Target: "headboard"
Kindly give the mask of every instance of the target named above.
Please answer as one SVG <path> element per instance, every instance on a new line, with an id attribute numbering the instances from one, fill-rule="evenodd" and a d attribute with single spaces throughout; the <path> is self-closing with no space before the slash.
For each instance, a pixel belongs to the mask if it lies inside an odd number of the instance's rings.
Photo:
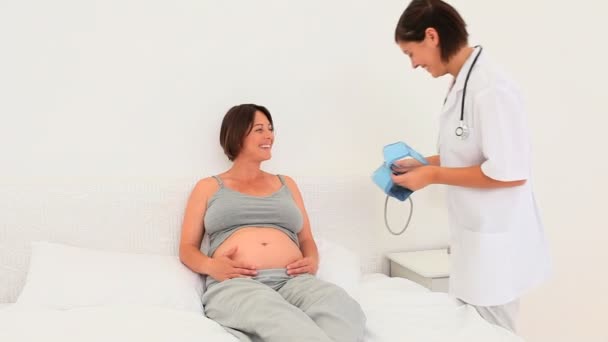
<path id="1" fill-rule="evenodd" d="M 190 192 L 197 179 L 136 179 L 80 178 L 76 179 L 0 179 L 0 303 L 15 301 L 23 286 L 29 262 L 31 241 L 44 240 L 78 246 L 128 252 L 177 255 L 183 211 Z M 356 252 L 361 258 L 363 272 L 387 272 L 388 266 L 383 257 L 384 253 L 402 245 L 398 241 L 392 246 L 386 243 L 387 234 L 383 227 L 383 194 L 373 185 L 368 177 L 352 178 L 294 177 L 302 192 L 311 222 L 314 235 L 334 241 Z M 443 242 L 432 241 L 431 245 Z"/>

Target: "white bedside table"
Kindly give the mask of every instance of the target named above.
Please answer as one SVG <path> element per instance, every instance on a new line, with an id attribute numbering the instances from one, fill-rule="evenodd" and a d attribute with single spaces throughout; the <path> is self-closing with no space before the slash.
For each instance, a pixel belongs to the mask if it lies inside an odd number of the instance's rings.
<path id="1" fill-rule="evenodd" d="M 428 250 L 412 252 L 400 252 L 387 254 L 390 264 L 390 277 L 402 277 L 413 281 L 430 289 L 435 292 L 448 292 L 449 280 L 449 255 L 446 249 L 439 249 L 435 250 Z"/>

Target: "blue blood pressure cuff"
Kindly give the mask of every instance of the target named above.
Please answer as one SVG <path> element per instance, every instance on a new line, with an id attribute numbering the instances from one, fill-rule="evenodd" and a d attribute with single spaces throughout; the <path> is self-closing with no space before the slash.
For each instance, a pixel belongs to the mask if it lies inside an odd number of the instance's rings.
<path id="1" fill-rule="evenodd" d="M 398 142 L 387 145 L 383 148 L 384 162 L 372 175 L 372 179 L 376 185 L 382 189 L 387 195 L 402 201 L 406 200 L 413 192 L 409 189 L 400 186 L 393 183 L 391 176 L 393 174 L 397 174 L 391 169 L 394 163 L 399 160 L 410 157 L 415 159 L 424 165 L 428 165 L 427 160 L 421 155 L 403 142 Z"/>

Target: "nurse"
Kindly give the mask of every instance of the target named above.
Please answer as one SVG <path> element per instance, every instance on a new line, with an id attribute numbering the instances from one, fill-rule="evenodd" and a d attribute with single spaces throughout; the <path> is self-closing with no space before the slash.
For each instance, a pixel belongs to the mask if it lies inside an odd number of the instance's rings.
<path id="1" fill-rule="evenodd" d="M 414 160 L 402 161 L 396 165 L 396 171 L 406 172 L 392 177 L 394 182 L 412 190 L 419 190 L 431 184 L 447 184 L 447 203 L 451 242 L 451 260 L 450 293 L 462 301 L 474 306 L 483 318 L 490 322 L 516 332 L 515 323 L 521 296 L 527 291 L 544 281 L 549 273 L 548 249 L 532 188 L 530 139 L 526 121 L 526 113 L 520 92 L 513 81 L 492 63 L 481 46 L 470 47 L 465 22 L 452 6 L 440 0 L 413 0 L 400 17 L 395 33 L 395 41 L 411 61 L 413 68 L 422 67 L 435 78 L 448 74 L 454 77 L 440 116 L 438 155 L 428 157 L 430 166 L 421 166 Z"/>

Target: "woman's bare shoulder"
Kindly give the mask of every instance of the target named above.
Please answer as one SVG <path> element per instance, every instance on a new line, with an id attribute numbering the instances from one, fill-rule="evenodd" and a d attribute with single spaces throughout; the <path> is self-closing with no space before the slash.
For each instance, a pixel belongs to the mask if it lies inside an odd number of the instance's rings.
<path id="1" fill-rule="evenodd" d="M 298 186 L 295 180 L 291 177 L 287 175 L 281 174 L 280 176 L 285 180 L 285 184 L 292 190 L 298 190 Z"/>
<path id="2" fill-rule="evenodd" d="M 192 191 L 192 197 L 209 197 L 213 195 L 220 187 L 217 179 L 212 176 L 200 179 L 195 185 Z"/>

